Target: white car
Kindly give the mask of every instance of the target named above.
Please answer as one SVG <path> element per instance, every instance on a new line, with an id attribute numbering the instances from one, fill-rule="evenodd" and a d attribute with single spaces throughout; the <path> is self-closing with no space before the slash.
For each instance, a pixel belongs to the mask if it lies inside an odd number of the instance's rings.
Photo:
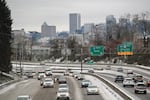
<path id="1" fill-rule="evenodd" d="M 131 78 L 125 78 L 123 82 L 123 87 L 127 86 L 131 86 L 134 87 L 134 83 L 135 84 L 133 79 Z"/>
<path id="2" fill-rule="evenodd" d="M 69 86 L 66 84 L 60 84 L 58 89 L 65 89 L 69 90 Z"/>
<path id="3" fill-rule="evenodd" d="M 99 90 L 97 86 L 93 85 L 89 85 L 87 88 L 87 95 L 92 94 L 100 95 L 99 94 Z"/>
<path id="4" fill-rule="evenodd" d="M 127 70 L 127 74 L 133 74 L 133 70 Z"/>
<path id="5" fill-rule="evenodd" d="M 39 73 L 37 78 L 39 79 L 37 80 L 41 80 L 41 79 L 46 77 L 45 73 Z"/>
<path id="6" fill-rule="evenodd" d="M 146 94 L 147 92 L 147 87 L 145 83 L 143 82 L 137 82 L 135 85 L 135 91 L 134 89 L 135 93 L 142 93 Z"/>
<path id="7" fill-rule="evenodd" d="M 66 100 L 70 100 L 71 99 L 69 91 L 66 89 L 58 89 L 57 94 L 56 100 L 62 100 L 60 99 Z"/>
<path id="8" fill-rule="evenodd" d="M 50 70 L 45 70 L 45 75 L 48 76 L 52 76 L 52 71 Z"/>
<path id="9" fill-rule="evenodd" d="M 54 82 L 52 78 L 45 78 L 44 82 L 43 83 L 43 88 L 48 87 L 54 87 Z"/>
<path id="10" fill-rule="evenodd" d="M 22 96 L 18 96 L 17 99 L 18 100 L 32 100 L 31 96 L 27 95 L 20 95 Z"/>
<path id="11" fill-rule="evenodd" d="M 91 83 L 89 80 L 83 80 L 81 83 L 81 87 L 87 87 L 92 84 Z"/>
<path id="12" fill-rule="evenodd" d="M 89 68 L 91 69 L 88 69 L 89 74 L 90 73 L 94 73 L 94 69 L 93 68 Z"/>
<path id="13" fill-rule="evenodd" d="M 83 80 L 84 78 L 85 77 L 81 74 L 79 74 L 77 78 L 79 80 Z"/>

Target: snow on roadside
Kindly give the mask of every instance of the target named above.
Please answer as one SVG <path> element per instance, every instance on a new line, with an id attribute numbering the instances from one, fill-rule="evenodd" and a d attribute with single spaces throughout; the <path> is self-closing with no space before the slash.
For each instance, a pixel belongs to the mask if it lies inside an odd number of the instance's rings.
<path id="1" fill-rule="evenodd" d="M 2 94 L 10 90 L 15 88 L 16 86 L 16 85 L 27 82 L 29 80 L 23 80 L 25 81 L 18 82 L 5 87 L 6 88 L 4 88 L 0 90 L 0 94 Z"/>
<path id="2" fill-rule="evenodd" d="M 91 81 L 93 85 L 95 85 L 99 87 L 99 89 L 100 93 L 105 100 L 124 100 L 122 97 L 109 87 L 97 78 L 93 76 L 87 75 L 85 75 L 85 79 L 87 79 Z"/>

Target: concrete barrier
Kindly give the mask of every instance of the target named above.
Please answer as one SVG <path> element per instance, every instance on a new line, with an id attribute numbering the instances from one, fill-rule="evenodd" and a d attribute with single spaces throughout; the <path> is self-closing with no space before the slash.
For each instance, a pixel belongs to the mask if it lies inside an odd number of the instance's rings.
<path id="1" fill-rule="evenodd" d="M 101 80 L 102 81 L 111 88 L 123 98 L 125 99 L 123 100 L 136 100 L 136 99 L 125 92 L 119 88 L 118 88 L 113 84 L 109 81 L 99 75 L 91 73 L 81 73 L 84 74 L 91 75 Z"/>

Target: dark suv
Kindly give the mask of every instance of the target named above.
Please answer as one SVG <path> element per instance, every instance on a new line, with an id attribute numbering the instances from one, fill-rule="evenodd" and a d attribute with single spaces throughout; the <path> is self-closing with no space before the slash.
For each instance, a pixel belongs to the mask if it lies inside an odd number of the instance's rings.
<path id="1" fill-rule="evenodd" d="M 123 75 L 117 75 L 115 79 L 115 82 L 123 82 L 124 80 L 124 79 Z"/>

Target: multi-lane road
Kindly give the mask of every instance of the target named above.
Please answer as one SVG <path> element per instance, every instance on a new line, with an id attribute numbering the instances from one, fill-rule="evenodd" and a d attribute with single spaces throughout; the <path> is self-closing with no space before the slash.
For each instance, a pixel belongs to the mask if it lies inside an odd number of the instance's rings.
<path id="1" fill-rule="evenodd" d="M 55 84 L 54 88 L 42 88 L 40 85 L 40 81 L 35 78 L 36 79 L 30 79 L 19 82 L 11 85 L 1 90 L 0 91 L 0 100 L 16 100 L 16 99 L 18 95 L 22 95 L 26 94 L 31 95 L 32 99 L 33 100 L 56 100 L 56 93 L 58 89 L 58 83 L 55 83 Z M 122 85 L 122 83 L 116 83 L 115 84 L 114 79 L 118 73 L 119 74 L 126 75 L 127 69 L 131 69 L 136 73 L 142 74 L 146 79 L 150 79 L 149 77 L 150 77 L 149 71 L 144 70 L 137 68 L 127 67 L 123 67 L 124 71 L 125 72 L 118 72 L 115 70 L 119 67 L 118 66 L 114 66 L 111 70 L 107 71 L 106 70 L 102 71 L 99 71 L 95 73 L 97 74 L 108 80 L 124 91 L 128 93 L 130 95 L 136 98 L 134 99 L 137 100 L 149 100 L 150 98 L 150 88 L 147 89 L 147 94 L 135 94 L 134 92 L 134 88 L 130 87 L 131 88 L 127 87 L 125 89 Z M 81 81 L 79 81 L 72 77 L 68 76 L 67 77 L 67 82 L 69 86 L 71 96 L 72 100 L 104 100 L 104 99 L 101 94 L 99 95 L 88 95 L 86 94 L 86 90 L 85 88 L 81 88 L 80 83 L 81 85 Z M 33 64 L 32 67 L 34 67 Z M 38 69 L 40 68 L 38 67 L 37 67 Z M 36 69 L 35 67 L 34 69 Z"/>
<path id="2" fill-rule="evenodd" d="M 115 79 L 117 75 L 124 75 L 122 76 L 127 77 L 127 70 L 125 67 L 123 72 L 119 72 L 115 71 L 117 70 L 116 66 L 115 68 L 112 68 L 111 70 L 103 72 L 98 72 L 97 74 L 108 80 L 112 83 L 114 84 L 121 89 L 127 91 L 129 95 L 130 94 L 132 97 L 133 95 L 135 99 L 136 98 L 139 100 L 149 100 L 150 98 L 150 87 L 147 87 L 147 94 L 135 94 L 134 91 L 134 87 L 123 87 L 123 84 L 122 83 L 118 83 L 114 82 Z M 144 76 L 144 80 L 149 80 L 150 78 L 148 78 L 150 74 L 150 72 L 148 75 L 148 71 L 140 70 L 138 69 L 137 71 L 137 68 L 130 68 L 133 70 L 134 74 L 140 74 Z"/>
<path id="3" fill-rule="evenodd" d="M 32 100 L 56 100 L 56 93 L 58 89 L 58 83 L 55 83 L 54 88 L 44 88 L 40 86 L 40 81 L 36 79 L 29 79 L 27 80 L 22 81 L 18 83 L 16 83 L 14 84 L 9 86 L 2 90 L 0 90 L 0 100 L 16 100 L 17 96 L 22 95 L 26 95 L 26 94 L 31 96 L 32 98 Z M 103 97 L 100 95 L 87 95 L 86 90 L 85 88 L 81 88 L 81 87 L 80 83 L 82 82 L 72 77 L 68 76 L 67 77 L 67 83 L 69 86 L 71 96 L 72 100 L 103 100 Z"/>

